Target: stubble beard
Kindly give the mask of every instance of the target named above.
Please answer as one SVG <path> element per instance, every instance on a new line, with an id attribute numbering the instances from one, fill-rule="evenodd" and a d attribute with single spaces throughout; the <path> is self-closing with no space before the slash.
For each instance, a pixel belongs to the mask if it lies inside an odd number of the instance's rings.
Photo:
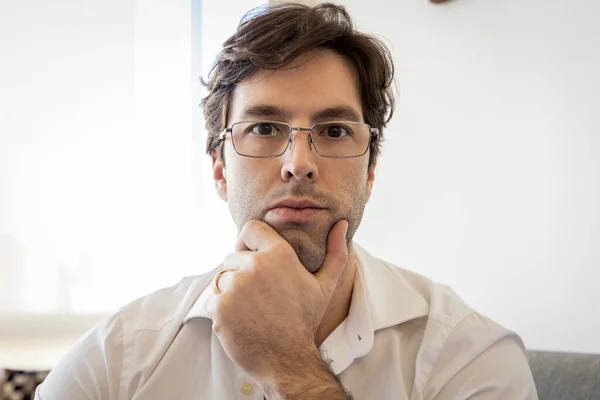
<path id="1" fill-rule="evenodd" d="M 296 185 L 283 190 L 271 193 L 257 203 L 255 195 L 246 192 L 231 197 L 238 200 L 229 202 L 230 209 L 239 232 L 246 222 L 255 219 L 265 222 L 265 216 L 268 210 L 267 206 L 274 201 L 289 196 L 310 198 L 324 205 L 331 219 L 325 226 L 316 232 L 307 230 L 303 224 L 288 224 L 284 227 L 279 227 L 269 224 L 283 238 L 292 246 L 302 264 L 309 272 L 314 273 L 318 271 L 324 262 L 327 251 L 327 242 L 329 233 L 334 225 L 341 219 L 345 219 L 349 224 L 346 239 L 346 246 L 350 253 L 352 239 L 361 222 L 366 202 L 366 194 L 364 188 L 354 191 L 351 203 L 344 206 L 332 197 L 316 191 L 313 186 L 303 185 Z M 254 207 L 247 207 L 253 203 Z"/>

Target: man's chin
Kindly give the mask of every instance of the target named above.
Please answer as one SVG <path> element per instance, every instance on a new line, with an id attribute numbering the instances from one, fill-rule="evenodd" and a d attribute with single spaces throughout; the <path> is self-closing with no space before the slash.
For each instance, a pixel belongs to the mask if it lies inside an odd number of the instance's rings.
<path id="1" fill-rule="evenodd" d="M 314 273 L 318 270 L 323 262 L 326 252 L 326 237 L 324 237 L 323 233 L 318 234 L 299 229 L 283 229 L 279 234 L 293 247 L 301 262 L 309 272 Z"/>

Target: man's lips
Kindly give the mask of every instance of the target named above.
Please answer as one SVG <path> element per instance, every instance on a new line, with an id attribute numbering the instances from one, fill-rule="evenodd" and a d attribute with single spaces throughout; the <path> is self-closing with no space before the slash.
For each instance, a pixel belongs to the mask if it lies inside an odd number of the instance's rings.
<path id="1" fill-rule="evenodd" d="M 305 223 L 313 221 L 321 213 L 326 209 L 319 204 L 310 200 L 294 199 L 285 199 L 272 205 L 267 213 L 266 218 L 267 222 L 279 223 L 284 222 Z"/>
<path id="2" fill-rule="evenodd" d="M 321 209 L 326 208 L 311 200 L 305 199 L 296 199 L 288 198 L 279 201 L 270 206 L 269 209 L 280 208 L 288 208 L 301 209 L 308 208 Z"/>

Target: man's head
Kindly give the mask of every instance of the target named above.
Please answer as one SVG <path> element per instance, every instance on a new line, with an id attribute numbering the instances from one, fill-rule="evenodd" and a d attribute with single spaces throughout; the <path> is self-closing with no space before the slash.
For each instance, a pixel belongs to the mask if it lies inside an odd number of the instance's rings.
<path id="1" fill-rule="evenodd" d="M 380 140 L 366 124 L 381 131 L 393 113 L 393 66 L 389 52 L 379 41 L 356 31 L 347 13 L 339 6 L 324 4 L 313 8 L 300 5 L 272 6 L 250 14 L 243 19 L 236 33 L 225 42 L 223 51 L 219 54 L 207 85 L 209 92 L 203 103 L 208 133 L 207 151 L 213 159 L 214 177 L 218 193 L 228 204 L 234 220 L 240 230 L 248 220 L 259 219 L 268 223 L 293 246 L 303 264 L 312 273 L 318 269 L 324 257 L 328 232 L 339 219 L 346 219 L 349 224 L 347 237 L 350 242 L 361 221 L 365 205 L 371 192 Z M 330 126 L 326 131 L 290 131 L 288 126 L 311 128 L 315 123 L 346 122 L 351 124 Z M 259 150 L 282 137 L 282 146 L 289 145 L 282 155 Z M 277 122 L 281 124 L 239 124 L 246 121 Z M 218 136 L 227 128 L 233 128 L 222 139 Z M 254 158 L 249 156 L 273 155 L 269 158 Z M 299 211 L 292 208 L 307 207 L 314 209 Z M 354 145 L 349 144 L 351 135 L 356 137 Z M 280 201 L 291 201 L 278 208 Z M 297 203 L 298 199 L 312 204 Z"/>

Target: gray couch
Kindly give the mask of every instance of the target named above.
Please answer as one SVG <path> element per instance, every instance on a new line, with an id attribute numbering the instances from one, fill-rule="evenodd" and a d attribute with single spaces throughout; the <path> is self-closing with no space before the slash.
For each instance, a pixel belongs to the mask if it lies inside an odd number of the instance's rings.
<path id="1" fill-rule="evenodd" d="M 529 361 L 537 388 L 540 400 L 600 400 L 600 355 L 588 354 L 566 353 L 542 351 L 528 351 Z"/>

